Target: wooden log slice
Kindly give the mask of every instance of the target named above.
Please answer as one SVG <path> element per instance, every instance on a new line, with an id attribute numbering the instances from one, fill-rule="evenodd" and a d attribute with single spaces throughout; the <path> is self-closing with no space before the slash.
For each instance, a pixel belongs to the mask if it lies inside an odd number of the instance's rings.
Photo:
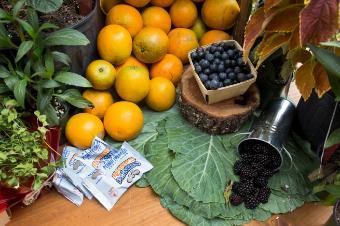
<path id="1" fill-rule="evenodd" d="M 186 119 L 196 127 L 208 133 L 213 135 L 230 133 L 238 131 L 242 125 L 259 105 L 260 103 L 260 94 L 256 85 L 252 85 L 244 95 L 212 104 L 206 104 L 196 81 L 192 73 L 192 69 L 189 67 L 182 76 L 180 87 L 179 105 L 182 113 Z"/>

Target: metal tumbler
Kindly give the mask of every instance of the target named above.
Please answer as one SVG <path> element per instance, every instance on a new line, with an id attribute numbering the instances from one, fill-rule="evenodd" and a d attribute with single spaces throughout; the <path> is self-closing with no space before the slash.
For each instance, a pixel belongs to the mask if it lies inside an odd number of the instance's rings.
<path id="1" fill-rule="evenodd" d="M 279 169 L 282 165 L 283 161 L 282 153 L 285 149 L 284 145 L 288 137 L 291 127 L 292 122 L 294 117 L 295 109 L 295 105 L 288 100 L 283 98 L 280 98 L 273 101 L 272 103 L 268 105 L 269 107 L 263 111 L 259 118 L 253 125 L 249 134 L 247 138 L 241 141 L 238 146 L 238 150 L 239 154 L 243 153 L 248 149 L 245 147 L 250 147 L 256 145 L 265 146 L 274 153 L 278 155 L 280 162 L 275 169 Z"/>

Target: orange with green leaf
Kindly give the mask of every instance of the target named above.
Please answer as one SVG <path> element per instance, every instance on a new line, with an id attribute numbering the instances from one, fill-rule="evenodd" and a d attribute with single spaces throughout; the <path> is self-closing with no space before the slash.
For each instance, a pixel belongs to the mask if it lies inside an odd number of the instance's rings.
<path id="1" fill-rule="evenodd" d="M 281 49 L 286 58 L 280 73 L 282 77 L 290 76 L 294 71 L 297 87 L 306 101 L 309 97 L 314 89 L 320 98 L 331 89 L 336 96 L 338 101 L 340 101 L 340 56 L 339 58 L 340 43 L 337 36 L 339 29 L 339 5 L 338 0 L 312 0 L 308 1 L 298 0 L 266 0 L 263 7 L 257 9 L 250 18 L 246 27 L 243 47 L 244 49 L 244 58 L 247 59 L 252 48 L 255 53 L 254 58 L 257 68 L 276 51 Z M 254 49 L 257 38 L 262 38 L 259 44 Z"/>

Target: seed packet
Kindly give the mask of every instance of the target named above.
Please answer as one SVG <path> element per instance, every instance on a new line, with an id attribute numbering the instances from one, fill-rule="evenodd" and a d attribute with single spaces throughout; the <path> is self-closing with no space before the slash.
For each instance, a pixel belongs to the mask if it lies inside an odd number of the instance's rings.
<path id="1" fill-rule="evenodd" d="M 70 201 L 76 205 L 79 206 L 82 204 L 84 195 L 69 181 L 66 178 L 63 174 L 61 170 L 57 169 L 52 181 L 54 186 L 59 193 L 60 193 Z"/>
<path id="2" fill-rule="evenodd" d="M 110 210 L 113 206 L 126 191 L 130 186 L 142 177 L 142 175 L 152 169 L 154 167 L 146 159 L 126 142 L 125 141 L 119 150 L 112 148 L 108 151 L 103 152 L 99 159 L 96 158 L 92 163 L 97 166 L 97 170 L 90 176 L 83 179 L 83 184 L 95 197 L 107 210 Z"/>

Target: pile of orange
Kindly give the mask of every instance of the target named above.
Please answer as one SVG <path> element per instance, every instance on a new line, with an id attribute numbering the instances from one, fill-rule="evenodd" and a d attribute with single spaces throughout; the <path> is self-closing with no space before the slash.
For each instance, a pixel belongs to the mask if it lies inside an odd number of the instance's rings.
<path id="1" fill-rule="evenodd" d="M 232 27 L 240 11 L 239 6 L 235 0 L 100 0 L 101 6 L 106 16 L 106 25 L 99 33 L 97 39 L 97 49 L 101 59 L 92 62 L 87 66 L 86 77 L 92 83 L 93 89 L 84 90 L 83 97 L 92 103 L 93 107 L 71 117 L 67 124 L 65 133 L 68 140 L 72 145 L 81 148 L 88 148 L 96 135 L 103 139 L 105 132 L 115 140 L 120 141 L 130 140 L 138 136 L 143 127 L 143 113 L 139 106 L 142 102 L 155 111 L 164 111 L 170 108 L 174 104 L 176 97 L 176 91 L 175 87 L 179 82 L 184 69 L 183 65 L 188 63 L 188 52 L 200 46 L 222 40 L 227 40 L 232 37 L 225 31 Z"/>

